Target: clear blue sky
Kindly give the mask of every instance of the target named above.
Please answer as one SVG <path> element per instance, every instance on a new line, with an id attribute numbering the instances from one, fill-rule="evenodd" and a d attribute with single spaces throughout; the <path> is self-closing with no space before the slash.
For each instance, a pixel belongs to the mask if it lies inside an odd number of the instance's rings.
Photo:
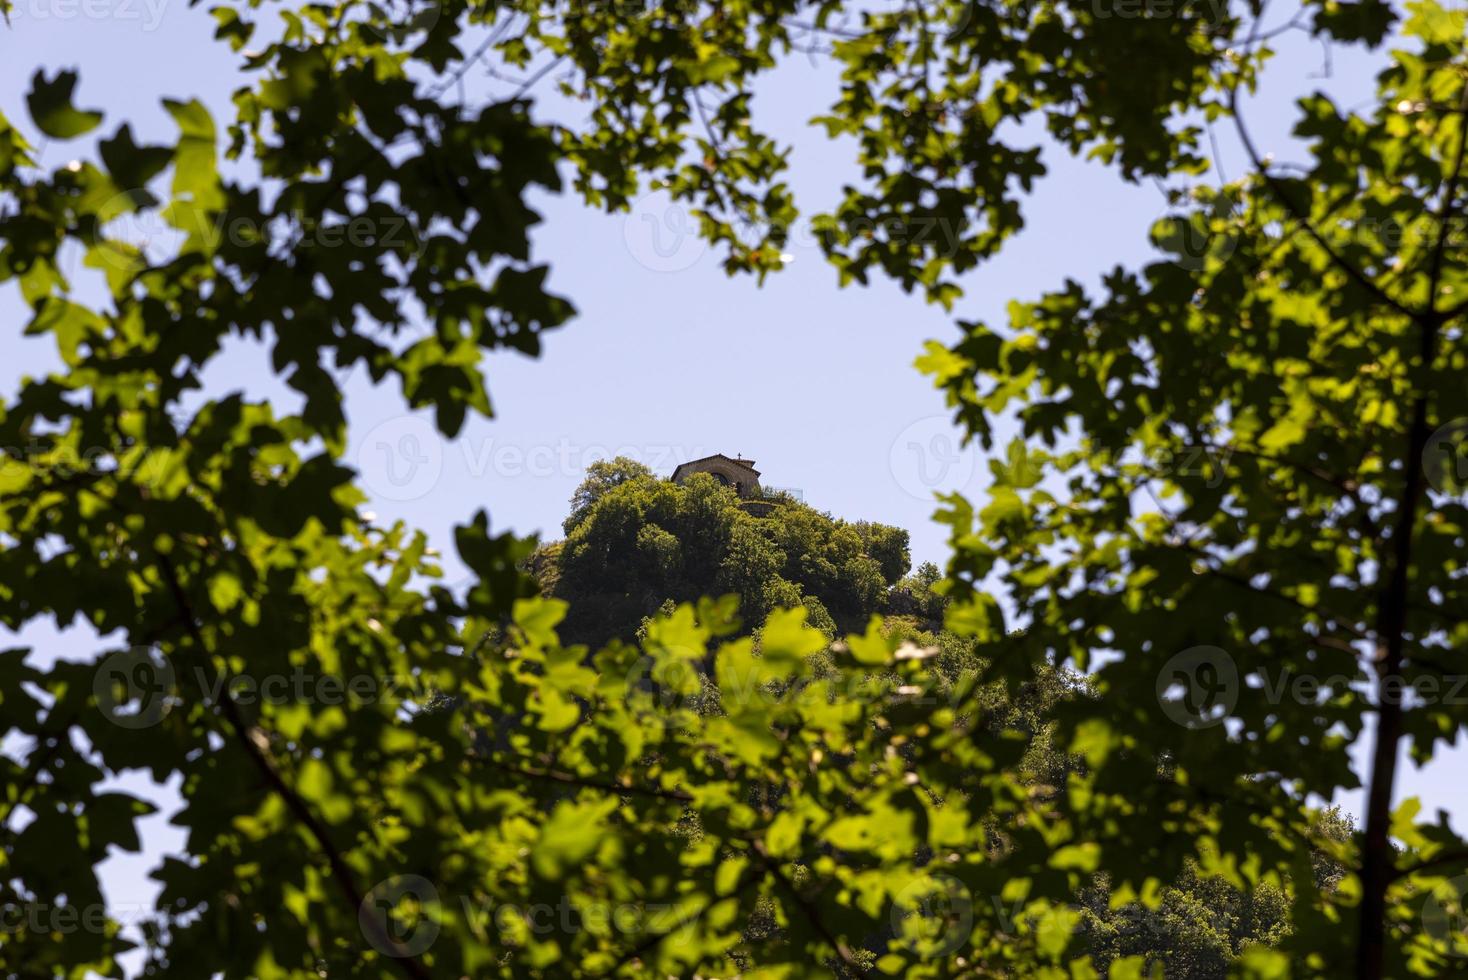
<path id="1" fill-rule="evenodd" d="M 911 529 L 914 561 L 944 560 L 943 534 L 929 519 L 934 506 L 907 443 L 958 445 L 940 397 L 910 365 L 926 338 L 952 339 L 957 318 L 1002 322 L 1007 301 L 1033 297 L 1071 277 L 1090 283 L 1113 264 L 1152 261 L 1145 231 L 1165 210 L 1157 187 L 1125 185 L 1110 171 L 1047 147 L 1048 176 L 1026 209 L 1028 227 L 1002 254 L 964 280 L 965 296 L 951 315 L 884 282 L 843 290 L 808 239 L 791 246 L 791 266 L 758 289 L 751 278 L 726 279 L 714 254 L 690 243 L 666 258 L 653 250 L 647 218 L 666 220 L 654 204 L 629 217 L 592 214 L 571 197 L 542 199 L 545 223 L 534 238 L 539 259 L 552 263 L 551 285 L 577 303 L 580 317 L 547 337 L 540 359 L 495 354 L 487 367 L 497 418 L 470 422 L 457 444 L 419 443 L 429 466 L 400 489 L 389 481 L 377 444 L 424 433 L 421 423 L 405 420 L 394 391 L 372 390 L 360 372 L 346 382 L 354 459 L 360 459 L 378 514 L 424 528 L 450 557 L 450 528 L 480 506 L 489 509 L 494 526 L 555 535 L 586 461 L 625 451 L 666 474 L 680 460 L 720 451 L 755 458 L 768 484 L 800 488 L 809 502 L 838 516 L 879 520 Z M 11 28 L 0 30 L 0 107 L 17 125 L 30 126 L 22 100 L 35 69 L 81 68 L 77 104 L 108 111 L 102 134 L 127 119 L 140 139 L 173 133 L 159 98 L 198 96 L 227 121 L 238 58 L 212 38 L 207 5 L 189 8 L 183 0 L 19 0 Z M 851 147 L 831 142 L 805 122 L 828 104 L 836 83 L 830 63 L 797 55 L 763 82 L 754 104 L 758 122 L 795 147 L 790 180 L 807 214 L 835 201 L 850 167 Z M 1249 106 L 1249 122 L 1260 148 L 1288 158 L 1294 95 L 1319 86 L 1347 106 L 1364 105 L 1372 94 L 1372 59 L 1336 57 L 1331 78 L 1320 78 L 1321 51 L 1303 39 L 1284 38 L 1264 90 Z M 23 311 L 13 286 L 0 291 L 0 310 L 12 327 L 0 335 L 0 393 L 10 394 L 21 375 L 51 368 L 50 342 L 20 339 Z M 1460 753 L 1424 773 L 1406 767 L 1404 795 L 1420 795 L 1429 810 L 1461 804 L 1467 767 Z M 210 372 L 215 392 L 243 386 L 255 397 L 279 392 L 258 351 L 242 347 L 228 369 Z M 89 655 L 96 643 L 85 631 L 36 628 L 22 638 L 37 647 L 36 660 Z M 109 897 L 122 906 L 151 901 L 152 887 L 141 879 L 147 862 L 128 857 L 108 866 Z M 982 496 L 988 470 L 977 448 L 949 465 L 943 487 Z M 42 162 L 55 166 L 91 149 L 87 142 L 46 146 Z M 160 818 L 148 821 L 149 849 L 174 847 L 178 839 Z M 1229 131 L 1222 130 L 1224 175 L 1236 178 L 1244 168 Z M 470 76 L 470 99 L 492 90 Z M 940 472 L 930 453 L 927 476 Z"/>

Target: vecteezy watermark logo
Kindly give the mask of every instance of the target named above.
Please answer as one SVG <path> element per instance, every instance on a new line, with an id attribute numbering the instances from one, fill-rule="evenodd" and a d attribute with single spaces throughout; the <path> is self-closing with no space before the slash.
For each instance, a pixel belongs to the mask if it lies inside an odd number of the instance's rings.
<path id="1" fill-rule="evenodd" d="M 1176 481 L 1185 480 L 1195 486 L 1200 484 L 1208 489 L 1216 489 L 1224 483 L 1234 451 L 1231 447 L 1204 445 L 1181 445 L 1174 449 L 1160 448 L 1148 454 L 1148 459 L 1154 469 Z"/>
<path id="2" fill-rule="evenodd" d="M 658 721 L 666 728 L 681 727 L 689 722 L 689 713 L 696 711 L 704 691 L 704 681 L 696 662 L 694 650 L 679 650 L 660 658 L 649 655 L 639 657 L 625 675 L 624 681 L 627 701 L 647 720 Z"/>
<path id="3" fill-rule="evenodd" d="M 388 0 L 382 4 L 370 3 L 364 5 L 368 17 L 361 22 L 363 27 L 381 40 L 401 43 L 411 36 L 431 30 L 441 16 L 441 5 L 431 0 Z"/>
<path id="4" fill-rule="evenodd" d="M 638 263 L 655 272 L 674 272 L 688 269 L 700 259 L 706 248 L 706 242 L 699 233 L 698 219 L 680 202 L 673 200 L 666 193 L 654 191 L 644 195 L 635 201 L 624 223 L 624 239 L 631 254 Z"/>
<path id="5" fill-rule="evenodd" d="M 421 498 L 436 486 L 442 471 L 443 449 L 439 435 L 429 422 L 417 416 L 401 416 L 384 421 L 373 428 L 359 444 L 356 456 L 357 466 L 367 487 L 379 498 L 395 501 L 406 501 Z"/>
<path id="6" fill-rule="evenodd" d="M 1461 875 L 1442 883 L 1428 896 L 1422 908 L 1421 919 L 1424 932 L 1431 938 L 1445 947 L 1448 954 L 1454 956 L 1468 956 L 1468 911 L 1465 907 L 1465 898 L 1468 894 L 1468 875 Z"/>
<path id="7" fill-rule="evenodd" d="M 1215 25 L 1225 24 L 1228 13 L 1227 0 L 1092 0 L 1092 13 L 1099 19 L 1119 18 L 1124 19 L 1153 18 L 1158 19 L 1177 18 Z"/>
<path id="8" fill-rule="evenodd" d="M 918 420 L 901 431 L 892 443 L 889 456 L 890 469 L 899 486 L 917 499 L 931 500 L 935 492 L 953 492 L 965 487 L 973 477 L 976 465 L 976 453 L 971 449 L 964 448 L 951 420 L 940 414 Z"/>
<path id="9" fill-rule="evenodd" d="M 960 950 L 970 939 L 973 922 L 973 905 L 971 893 L 963 883 L 947 874 L 926 875 L 903 888 L 894 898 L 891 915 L 891 925 L 894 935 L 908 948 L 924 960 L 938 959 Z"/>
<path id="10" fill-rule="evenodd" d="M 148 920 L 155 910 L 152 902 L 92 903 L 78 906 L 61 903 L 7 901 L 0 904 L 0 937 L 25 933 L 34 935 L 57 934 L 63 936 L 78 934 L 105 935 L 116 926 L 140 925 Z"/>
<path id="11" fill-rule="evenodd" d="M 1435 430 L 1424 446 L 1422 463 L 1425 478 L 1432 488 L 1444 494 L 1459 495 L 1468 489 L 1468 419 L 1459 418 Z"/>
<path id="12" fill-rule="evenodd" d="M 1201 271 L 1212 261 L 1220 263 L 1227 261 L 1238 247 L 1240 235 L 1229 227 L 1231 217 L 1230 206 L 1226 200 L 1219 199 L 1201 209 L 1182 214 L 1167 214 L 1160 218 L 1151 229 L 1152 244 L 1167 254 L 1170 262 L 1190 271 Z"/>
<path id="13" fill-rule="evenodd" d="M 1189 729 L 1202 729 L 1220 724 L 1232 711 L 1238 700 L 1240 684 L 1237 667 L 1231 656 L 1219 647 L 1205 645 L 1188 648 L 1170 658 L 1157 676 L 1156 687 L 1158 701 L 1164 712 L 1173 721 Z"/>
<path id="14" fill-rule="evenodd" d="M 108 21 L 137 23 L 143 32 L 152 32 L 158 28 L 169 0 L 14 0 L 7 15 L 9 21 L 19 20 L 73 22 L 80 20 L 97 22 Z"/>
<path id="15" fill-rule="evenodd" d="M 373 947 L 385 955 L 399 958 L 417 956 L 426 950 L 438 937 L 441 927 L 441 912 L 438 891 L 430 881 L 418 875 L 397 875 L 379 882 L 364 898 L 359 909 L 359 924 L 364 936 Z"/>
<path id="16" fill-rule="evenodd" d="M 205 210 L 187 202 L 173 201 L 165 210 L 146 188 L 119 192 L 101 207 L 100 212 L 106 217 L 97 254 L 102 262 L 123 273 L 135 273 L 141 264 L 158 265 L 171 260 L 190 244 L 214 251 L 226 242 L 237 247 L 264 246 L 274 258 L 314 250 L 353 249 L 393 254 L 405 265 L 420 256 L 425 246 L 408 215 L 375 201 L 363 212 L 324 222 L 289 213 L 259 216 Z"/>
<path id="17" fill-rule="evenodd" d="M 462 450 L 464 468 L 469 476 L 476 479 L 492 474 L 499 477 L 516 478 L 524 477 L 541 478 L 560 476 L 582 476 L 593 464 L 623 457 L 642 463 L 655 471 L 672 469 L 680 462 L 709 455 L 705 449 L 695 446 L 690 450 L 684 447 L 666 444 L 625 444 L 618 446 L 573 443 L 562 436 L 554 445 L 546 443 L 529 445 L 499 442 L 492 438 L 481 440 L 476 444 L 466 437 L 456 443 Z"/>
<path id="18" fill-rule="evenodd" d="M 159 723 L 169 712 L 176 701 L 174 672 L 170 662 L 161 652 L 151 647 L 134 647 L 110 655 L 100 663 L 94 676 L 93 689 L 95 702 L 112 723 L 128 729 L 142 729 Z"/>

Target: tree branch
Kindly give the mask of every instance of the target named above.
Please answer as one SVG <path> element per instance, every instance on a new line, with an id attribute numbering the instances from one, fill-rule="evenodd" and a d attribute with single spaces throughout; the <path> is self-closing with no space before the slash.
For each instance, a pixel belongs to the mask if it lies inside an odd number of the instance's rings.
<path id="1" fill-rule="evenodd" d="M 717 902 L 709 900 L 689 919 L 679 923 L 676 927 L 662 932 L 653 934 L 629 950 L 610 967 L 599 975 L 604 978 L 613 976 L 624 967 L 641 958 L 671 936 L 690 925 L 699 921 Z M 747 871 L 742 874 L 738 886 L 731 892 L 729 897 L 740 895 L 759 881 L 758 876 L 749 875 Z"/>
<path id="2" fill-rule="evenodd" d="M 1272 598 L 1290 605 L 1315 617 L 1332 621 L 1358 639 L 1367 640 L 1372 639 L 1369 635 L 1352 624 L 1349 619 L 1321 606 L 1311 606 L 1294 597 L 1273 590 L 1255 586 L 1249 579 L 1222 568 L 1216 568 L 1205 563 L 1204 570 L 1208 574 L 1236 585 L 1258 595 Z M 1194 547 L 1177 546 L 1181 550 L 1195 555 L 1206 562 L 1214 558 L 1202 549 Z"/>
<path id="3" fill-rule="evenodd" d="M 1241 142 L 1255 170 L 1264 181 L 1277 200 L 1286 207 L 1316 243 L 1338 267 L 1379 302 L 1390 307 L 1402 315 L 1416 322 L 1422 322 L 1422 315 L 1404 305 L 1383 289 L 1361 270 L 1348 262 L 1334 250 L 1310 221 L 1308 216 L 1284 191 L 1278 180 L 1268 170 L 1257 151 L 1245 125 L 1238 103 L 1238 87 L 1236 83 L 1229 96 L 1229 107 Z"/>
<path id="4" fill-rule="evenodd" d="M 76 718 L 74 714 L 57 732 L 43 733 L 38 735 L 38 744 L 42 741 L 47 743 L 45 749 L 37 753 L 33 752 L 28 763 L 25 777 L 17 788 L 15 798 L 10 804 L 3 818 L 0 818 L 0 826 L 9 832 L 9 821 L 16 809 L 25 804 L 31 792 L 37 784 L 41 774 L 59 752 L 63 741 L 68 741 L 69 731 Z"/>
<path id="5" fill-rule="evenodd" d="M 1468 848 L 1462 849 L 1453 849 L 1408 866 L 1393 869 L 1391 880 L 1394 881 L 1446 865 L 1461 862 L 1468 862 Z"/>
<path id="6" fill-rule="evenodd" d="M 1403 732 L 1401 700 L 1377 697 L 1380 705 L 1370 778 L 1362 864 L 1356 977 L 1360 980 L 1381 980 L 1386 956 L 1386 891 L 1395 876 L 1390 838 L 1391 809 L 1400 740 Z M 1423 384 L 1416 395 L 1404 462 L 1404 483 L 1394 532 L 1392 565 L 1379 602 L 1378 684 L 1399 673 L 1403 662 L 1413 546 L 1420 502 L 1425 492 L 1422 457 L 1429 438 L 1430 384 Z M 1421 331 L 1419 370 L 1425 381 L 1434 367 L 1441 319 L 1434 313 L 1447 235 L 1440 235 L 1430 264 L 1427 316 L 1418 319 Z M 1437 212 L 1437 224 L 1445 229 L 1451 221 L 1468 137 L 1468 119 L 1460 120 L 1457 146 Z M 1462 94 L 1463 106 L 1468 108 L 1468 86 Z"/>
<path id="7" fill-rule="evenodd" d="M 868 972 L 855 958 L 848 947 L 837 938 L 824 923 L 815 904 L 805 897 L 788 877 L 778 863 L 771 858 L 760 841 L 753 841 L 752 849 L 779 884 L 787 891 L 813 928 L 834 951 L 844 964 L 859 976 L 868 976 Z"/>
<path id="8" fill-rule="evenodd" d="M 480 755 L 469 754 L 467 758 L 493 769 L 528 780 L 548 781 L 581 788 L 592 789 L 624 795 L 636 795 L 683 803 L 693 802 L 691 794 L 676 790 L 670 790 L 633 784 L 623 784 L 591 779 L 557 771 L 524 768 L 511 765 Z"/>
<path id="9" fill-rule="evenodd" d="M 1380 538 L 1380 527 L 1371 516 L 1369 508 L 1359 494 L 1358 486 L 1355 482 L 1310 465 L 1299 463 L 1277 456 L 1228 444 L 1202 442 L 1204 448 L 1230 454 L 1236 453 L 1256 460 L 1291 469 L 1310 476 L 1338 490 L 1349 498 L 1355 506 L 1362 528 L 1375 540 Z"/>
<path id="10" fill-rule="evenodd" d="M 364 897 L 341 853 L 331 841 L 328 829 L 289 785 L 260 744 L 267 739 L 262 730 L 245 722 L 225 684 L 223 695 L 217 701 L 236 741 L 274 792 L 280 797 L 290 811 L 308 831 L 327 860 L 333 877 L 350 907 L 351 915 L 366 928 L 370 926 L 376 934 L 375 938 L 388 949 L 399 945 L 372 917 L 359 915 Z M 185 621 L 187 630 L 202 655 L 208 655 L 209 649 L 175 567 L 166 554 L 159 552 L 157 557 L 167 585 Z M 429 980 L 431 975 L 415 956 L 394 957 L 402 971 L 415 980 Z"/>

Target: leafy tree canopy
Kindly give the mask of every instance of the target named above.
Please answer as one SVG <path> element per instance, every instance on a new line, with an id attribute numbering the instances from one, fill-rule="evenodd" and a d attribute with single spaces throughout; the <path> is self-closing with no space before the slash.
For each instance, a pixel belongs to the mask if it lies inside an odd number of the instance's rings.
<path id="1" fill-rule="evenodd" d="M 178 135 L 152 146 L 87 106 L 84 79 L 36 74 L 22 122 L 0 118 L 0 275 L 28 304 L 27 333 L 53 340 L 64 368 L 24 382 L 0 412 L 0 446 L 25 447 L 0 475 L 0 623 L 86 622 L 99 636 L 95 659 L 40 668 L 22 648 L 0 654 L 4 733 L 23 747 L 4 757 L 3 903 L 29 912 L 0 946 L 7 973 L 116 973 L 118 922 L 69 931 L 54 917 L 101 908 L 96 866 L 114 848 L 135 850 L 147 802 L 107 786 L 121 772 L 179 786 L 187 852 L 153 868 L 163 893 L 147 924 L 149 971 L 162 976 L 804 974 L 1098 976 L 1079 897 L 1101 877 L 1113 902 L 1156 909 L 1183 870 L 1227 882 L 1254 908 L 1286 896 L 1290 927 L 1275 946 L 1229 948 L 1236 974 L 1381 977 L 1447 973 L 1468 949 L 1455 919 L 1468 845 L 1396 792 L 1399 747 L 1425 762 L 1457 739 L 1464 714 L 1446 697 L 1468 639 L 1460 563 L 1466 510 L 1457 466 L 1468 267 L 1453 235 L 1467 209 L 1465 12 L 1422 0 L 1398 14 L 1378 0 L 1305 2 L 1299 22 L 1324 44 L 1390 46 L 1374 103 L 1351 110 L 1305 92 L 1297 111 L 1306 160 L 1288 168 L 1256 152 L 1235 95 L 1255 85 L 1273 33 L 1256 3 L 1145 5 L 1149 16 L 1114 18 L 1093 2 L 937 0 L 843 17 L 835 0 L 656 6 L 437 3 L 410 18 L 354 1 L 291 6 L 220 4 L 213 14 L 246 75 L 225 120 L 187 98 L 166 102 Z M 1153 237 L 1181 261 L 1113 271 L 1097 291 L 1069 282 L 922 358 L 968 432 L 988 446 L 999 420 L 1017 414 L 1025 436 L 984 501 L 947 500 L 946 624 L 984 666 L 931 700 L 937 657 L 875 623 L 832 646 L 804 609 L 771 612 L 754 645 L 729 602 L 705 601 L 652 618 L 638 645 L 564 646 L 554 631 L 566 611 L 518 571 L 532 548 L 469 517 L 454 542 L 476 584 L 448 590 L 424 538 L 362 512 L 332 368 L 359 363 L 450 434 L 491 407 L 480 355 L 499 346 L 529 352 L 574 313 L 531 251 L 532 193 L 569 193 L 613 211 L 654 182 L 691 206 L 731 272 L 773 273 L 798 204 L 781 180 L 787 154 L 751 117 L 753 81 L 810 34 L 830 38 L 841 86 L 818 123 L 853 149 L 859 173 L 815 225 L 841 283 L 882 275 L 947 306 L 959 299 L 959 279 L 1022 227 L 1025 196 L 1046 175 L 1032 133 L 1111 165 L 1121 179 L 1184 182 L 1204 169 L 1205 124 L 1233 124 L 1253 166 L 1238 183 L 1178 200 Z M 1081 763 L 1050 791 L 1035 792 L 1025 731 L 995 738 L 984 692 L 1017 693 L 1045 663 L 1094 671 L 1097 696 L 1056 702 L 1055 743 Z M 199 398 L 200 376 L 238 339 L 259 341 L 302 407 L 280 410 L 240 393 Z M 1362 785 L 1348 752 L 1371 739 L 1362 832 L 1325 830 L 1313 802 Z M 524 85 L 471 103 L 452 98 L 456 75 L 486 56 L 524 73 Z M 156 255 L 111 233 L 117 218 L 152 212 L 180 233 L 178 248 Z M 265 679 L 298 676 L 336 685 L 365 676 L 377 693 L 249 696 Z M 691 711 L 680 687 L 687 659 L 713 663 L 719 710 Z M 97 134 L 97 148 L 56 169 L 40 166 L 34 145 Z M 1119 947 L 1107 975 L 1139 976 L 1147 961 Z M 1279 677 L 1312 679 L 1314 693 L 1268 697 Z M 654 574 L 672 549 L 655 534 L 642 553 Z M 540 909 L 566 909 L 566 925 L 538 931 Z M 1211 452 L 1208 480 L 1176 461 Z M 866 548 L 884 584 L 895 566 Z M 1315 875 L 1322 852 L 1345 871 Z M 918 233 L 945 221 L 957 239 Z"/>

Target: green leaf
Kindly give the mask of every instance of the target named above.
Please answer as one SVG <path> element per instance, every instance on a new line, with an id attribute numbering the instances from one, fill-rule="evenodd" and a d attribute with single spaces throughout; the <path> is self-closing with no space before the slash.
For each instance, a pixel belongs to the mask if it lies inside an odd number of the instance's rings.
<path id="1" fill-rule="evenodd" d="M 192 247 L 212 246 L 205 232 L 211 227 L 207 215 L 224 207 L 225 199 L 218 172 L 215 124 L 206 107 L 196 99 L 185 102 L 165 99 L 163 105 L 178 126 L 179 137 L 174 156 L 173 194 L 188 204 L 188 209 L 180 209 L 172 220 L 175 226 L 189 234 Z"/>
<path id="2" fill-rule="evenodd" d="M 606 834 L 605 821 L 617 805 L 616 798 L 589 803 L 567 803 L 556 806 L 546 821 L 531 851 L 531 861 L 538 874 L 553 880 L 561 879 L 570 873 L 596 850 Z"/>
<path id="3" fill-rule="evenodd" d="M 38 69 L 32 78 L 32 87 L 26 98 L 32 119 L 45 135 L 58 139 L 71 139 L 85 134 L 100 124 L 103 118 L 102 112 L 76 109 L 72 104 L 72 94 L 79 77 L 75 71 L 59 71 L 54 79 L 46 80 L 43 70 Z"/>
<path id="4" fill-rule="evenodd" d="M 134 142 L 130 126 L 124 123 L 111 139 L 98 142 L 101 156 L 116 186 L 126 189 L 142 189 L 170 163 L 174 152 L 165 146 L 139 146 Z"/>
<path id="5" fill-rule="evenodd" d="M 847 636 L 846 641 L 854 660 L 858 663 L 873 666 L 886 664 L 891 662 L 897 646 L 896 640 L 883 632 L 881 617 L 873 616 L 869 622 L 865 634 L 861 635 L 852 634 Z"/>

